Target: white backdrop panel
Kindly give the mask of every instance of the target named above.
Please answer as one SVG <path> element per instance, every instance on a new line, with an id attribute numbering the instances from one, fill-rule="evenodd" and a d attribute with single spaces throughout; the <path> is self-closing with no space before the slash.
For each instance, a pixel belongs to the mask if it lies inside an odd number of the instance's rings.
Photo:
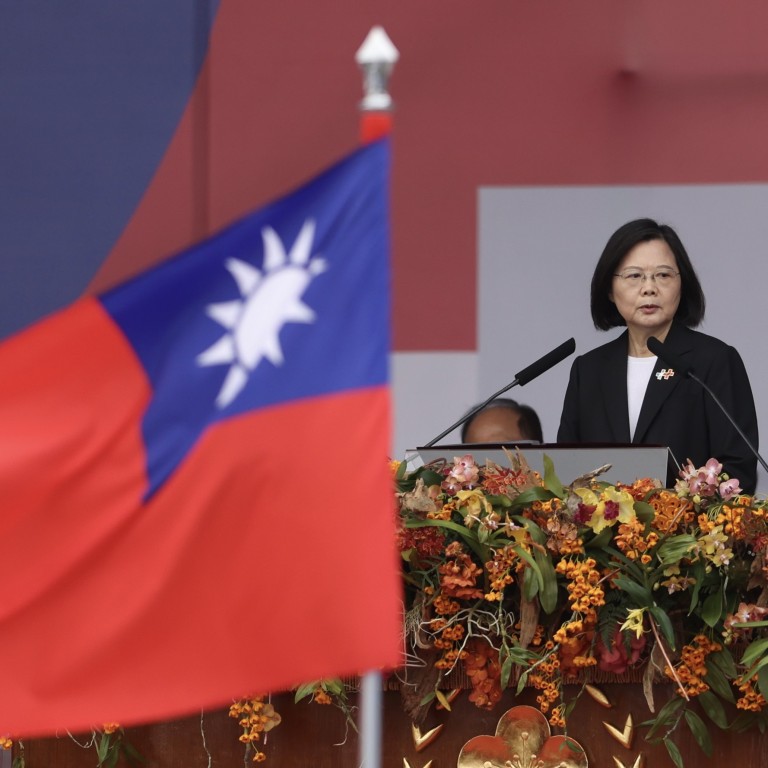
<path id="1" fill-rule="evenodd" d="M 579 355 L 617 335 L 620 331 L 595 331 L 589 312 L 590 279 L 598 258 L 610 234 L 625 221 L 646 216 L 670 225 L 678 232 L 695 266 L 707 299 L 707 313 L 700 330 L 723 339 L 740 350 L 750 376 L 764 445 L 768 445 L 768 398 L 762 385 L 768 375 L 768 342 L 766 338 L 764 299 L 768 282 L 768 184 L 733 185 L 498 188 L 480 188 L 478 203 L 478 399 L 502 387 L 517 371 L 573 335 Z M 545 440 L 555 441 L 571 358 L 524 387 L 512 389 L 508 394 L 534 407 L 541 417 Z M 761 471 L 759 490 L 768 491 L 768 481 Z"/>
<path id="2" fill-rule="evenodd" d="M 392 354 L 392 382 L 394 417 L 393 458 L 404 459 L 406 450 L 425 444 L 461 417 L 474 402 L 477 389 L 477 355 L 472 352 L 401 352 Z M 440 442 L 446 443 L 459 441 L 459 432 L 455 430 Z"/>

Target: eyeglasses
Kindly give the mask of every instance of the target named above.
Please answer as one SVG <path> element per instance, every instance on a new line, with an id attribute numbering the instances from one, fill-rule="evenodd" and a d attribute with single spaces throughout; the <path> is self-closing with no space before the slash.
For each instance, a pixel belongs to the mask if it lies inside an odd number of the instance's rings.
<path id="1" fill-rule="evenodd" d="M 646 278 L 651 278 L 660 287 L 671 285 L 679 275 L 680 273 L 669 268 L 659 268 L 651 272 L 643 272 L 642 270 L 634 268 L 628 268 L 614 275 L 622 280 L 624 284 L 630 287 L 638 287 L 645 282 Z"/>

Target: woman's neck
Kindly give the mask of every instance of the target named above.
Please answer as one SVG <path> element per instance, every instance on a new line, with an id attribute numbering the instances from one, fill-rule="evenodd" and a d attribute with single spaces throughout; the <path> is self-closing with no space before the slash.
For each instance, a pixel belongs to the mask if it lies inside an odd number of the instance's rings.
<path id="1" fill-rule="evenodd" d="M 671 324 L 661 331 L 649 331 L 645 329 L 628 329 L 628 354 L 632 357 L 651 357 L 655 355 L 647 349 L 647 342 L 650 337 L 654 337 L 663 343 L 667 337 Z"/>

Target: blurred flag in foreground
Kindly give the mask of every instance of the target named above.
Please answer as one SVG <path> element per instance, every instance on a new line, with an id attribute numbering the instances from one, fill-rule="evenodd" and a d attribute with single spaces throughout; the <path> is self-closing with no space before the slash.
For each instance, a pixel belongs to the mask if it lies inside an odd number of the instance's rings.
<path id="1" fill-rule="evenodd" d="M 2 572 L 0 579 L 0 734 L 35 735 L 116 721 L 125 724 L 166 718 L 221 705 L 245 694 L 274 691 L 320 677 L 352 674 L 399 663 L 400 600 L 388 451 L 390 446 L 388 220 L 389 145 L 386 141 L 365 146 L 307 185 L 103 296 L 83 299 L 0 345 L 0 537 Z"/>

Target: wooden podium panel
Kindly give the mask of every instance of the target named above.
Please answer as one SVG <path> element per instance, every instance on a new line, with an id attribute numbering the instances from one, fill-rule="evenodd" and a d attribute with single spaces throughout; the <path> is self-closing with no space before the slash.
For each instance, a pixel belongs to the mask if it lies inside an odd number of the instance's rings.
<path id="1" fill-rule="evenodd" d="M 462 746 L 473 736 L 494 734 L 498 720 L 507 709 L 519 704 L 535 705 L 536 691 L 526 689 L 518 698 L 509 690 L 491 712 L 479 709 L 467 699 L 468 691 L 463 691 L 453 703 L 451 712 L 432 709 L 419 731 L 424 742 L 417 748 L 410 721 L 403 711 L 399 691 L 384 691 L 384 730 L 381 768 L 456 768 Z M 640 683 L 599 685 L 612 707 L 606 708 L 584 694 L 570 717 L 568 735 L 584 746 L 591 768 L 675 768 L 663 745 L 649 745 L 643 737 L 647 730 L 637 726 L 650 717 Z M 273 696 L 273 703 L 283 722 L 267 735 L 265 768 L 358 768 L 358 738 L 336 707 L 305 702 L 294 704 L 292 693 Z M 143 755 L 147 768 L 235 768 L 256 763 L 244 760 L 245 749 L 238 739 L 240 728 L 224 709 L 198 716 L 126 729 L 126 739 Z M 688 768 L 726 766 L 729 762 L 752 766 L 765 765 L 768 737 L 755 732 L 737 734 L 720 730 L 701 715 L 710 728 L 714 749 L 711 759 L 705 756 L 683 723 L 674 736 Z M 92 768 L 96 763 L 95 751 L 79 748 L 68 736 L 25 741 L 26 768 Z M 608 733 L 604 722 L 623 732 L 630 714 L 634 723 L 634 735 L 627 749 Z M 672 689 L 663 686 L 658 689 L 658 703 L 665 701 Z M 578 689 L 569 685 L 567 695 L 574 695 Z M 426 735 L 435 728 L 441 729 L 431 738 Z M 130 765 L 122 758 L 119 766 Z"/>

